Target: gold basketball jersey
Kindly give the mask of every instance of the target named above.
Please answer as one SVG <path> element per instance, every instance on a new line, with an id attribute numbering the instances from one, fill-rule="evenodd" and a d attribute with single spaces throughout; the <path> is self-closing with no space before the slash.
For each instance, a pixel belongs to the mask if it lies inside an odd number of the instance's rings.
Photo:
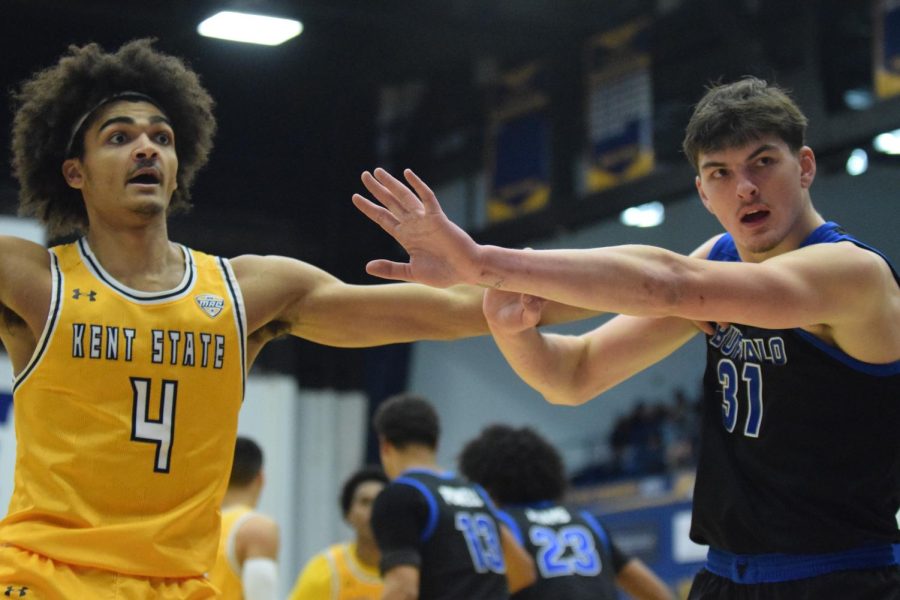
<path id="1" fill-rule="evenodd" d="M 243 585 L 240 574 L 239 566 L 233 552 L 234 538 L 237 531 L 247 518 L 255 514 L 249 506 L 239 505 L 222 510 L 221 531 L 215 565 L 208 575 L 209 580 L 213 583 L 220 592 L 220 600 L 244 600 Z"/>
<path id="2" fill-rule="evenodd" d="M 364 565 L 356 558 L 356 543 L 339 543 L 331 546 L 311 559 L 302 569 L 288 600 L 380 600 L 383 594 L 383 585 L 377 568 Z"/>
<path id="3" fill-rule="evenodd" d="M 332 567 L 337 583 L 338 592 L 336 597 L 340 600 L 378 600 L 382 597 L 383 585 L 377 570 L 369 569 L 362 565 L 355 557 L 355 544 L 339 544 L 330 547 L 325 553 Z"/>
<path id="4" fill-rule="evenodd" d="M 219 539 L 220 506 L 232 464 L 238 417 L 245 383 L 246 320 L 239 289 L 228 261 L 183 248 L 185 275 L 176 288 L 162 292 L 145 292 L 129 288 L 108 275 L 84 240 L 51 249 L 52 300 L 47 322 L 32 359 L 14 381 L 14 422 L 18 441 L 13 493 L 7 515 L 0 525 L 0 541 L 64 562 L 148 577 L 186 577 L 202 575 L 213 566 Z"/>

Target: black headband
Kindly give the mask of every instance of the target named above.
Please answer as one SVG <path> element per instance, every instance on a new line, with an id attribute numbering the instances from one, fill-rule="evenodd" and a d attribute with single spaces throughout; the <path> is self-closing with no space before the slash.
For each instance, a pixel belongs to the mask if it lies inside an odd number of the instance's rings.
<path id="1" fill-rule="evenodd" d="M 147 102 L 163 110 L 159 102 L 147 95 L 139 92 L 131 91 L 124 91 L 113 94 L 102 99 L 76 121 L 73 127 L 65 149 L 65 158 L 70 158 L 75 141 L 85 124 L 96 111 L 105 105 L 116 101 Z"/>

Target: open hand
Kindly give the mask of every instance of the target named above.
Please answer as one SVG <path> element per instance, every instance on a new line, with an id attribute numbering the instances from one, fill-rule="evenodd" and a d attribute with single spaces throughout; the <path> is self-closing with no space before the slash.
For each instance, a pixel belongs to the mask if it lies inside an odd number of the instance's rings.
<path id="1" fill-rule="evenodd" d="M 381 204 L 376 203 L 359 194 L 354 194 L 352 199 L 355 206 L 403 246 L 409 256 L 409 263 L 403 263 L 381 259 L 370 261 L 366 267 L 368 273 L 382 278 L 422 283 L 436 287 L 447 287 L 458 283 L 477 283 L 479 247 L 467 233 L 447 218 L 431 189 L 409 169 L 403 171 L 409 187 L 380 167 L 372 173 L 362 173 L 362 183 Z"/>

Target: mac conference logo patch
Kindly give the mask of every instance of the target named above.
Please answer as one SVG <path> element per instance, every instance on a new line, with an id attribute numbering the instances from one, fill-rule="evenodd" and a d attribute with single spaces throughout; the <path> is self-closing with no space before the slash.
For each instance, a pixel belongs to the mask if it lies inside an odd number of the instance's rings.
<path id="1" fill-rule="evenodd" d="M 215 318 L 222 310 L 224 308 L 225 302 L 222 297 L 212 294 L 203 294 L 194 297 L 198 306 L 211 318 Z"/>

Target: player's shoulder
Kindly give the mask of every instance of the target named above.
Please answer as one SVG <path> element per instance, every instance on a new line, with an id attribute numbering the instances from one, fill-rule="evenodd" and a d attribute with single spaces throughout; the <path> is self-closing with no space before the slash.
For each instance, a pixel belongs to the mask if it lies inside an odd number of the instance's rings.
<path id="1" fill-rule="evenodd" d="M 0 235 L 0 268 L 11 266 L 18 269 L 48 270 L 50 265 L 50 256 L 46 247 L 33 241 L 14 236 Z"/>
<path id="2" fill-rule="evenodd" d="M 251 546 L 258 549 L 265 554 L 273 554 L 277 553 L 280 535 L 279 528 L 276 522 L 268 516 L 253 511 L 241 523 L 236 534 L 236 543 L 246 548 Z"/>
<path id="3" fill-rule="evenodd" d="M 690 253 L 690 257 L 706 259 L 711 257 L 714 249 L 728 242 L 731 238 L 725 233 L 722 233 L 715 235 L 705 241 Z"/>
<path id="4" fill-rule="evenodd" d="M 373 507 L 373 515 L 417 514 L 423 510 L 428 510 L 434 494 L 423 484 L 416 479 L 403 476 L 389 483 L 379 494 L 376 498 Z"/>

